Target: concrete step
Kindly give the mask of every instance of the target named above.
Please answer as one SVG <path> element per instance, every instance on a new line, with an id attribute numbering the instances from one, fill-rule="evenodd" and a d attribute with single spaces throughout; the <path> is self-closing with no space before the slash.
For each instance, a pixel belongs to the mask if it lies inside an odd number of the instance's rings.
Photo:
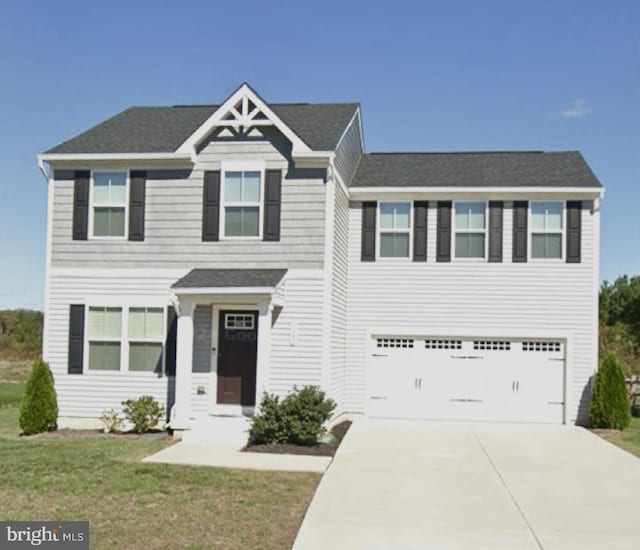
<path id="1" fill-rule="evenodd" d="M 182 440 L 189 443 L 203 443 L 240 448 L 246 445 L 248 437 L 248 431 L 250 427 L 250 418 L 245 416 L 201 416 L 192 420 L 191 429 L 183 433 Z"/>

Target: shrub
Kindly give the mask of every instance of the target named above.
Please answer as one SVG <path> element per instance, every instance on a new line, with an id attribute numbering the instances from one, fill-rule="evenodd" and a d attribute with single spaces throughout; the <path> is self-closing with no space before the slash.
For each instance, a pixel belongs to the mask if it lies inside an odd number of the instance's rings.
<path id="1" fill-rule="evenodd" d="M 121 431 L 123 427 L 123 420 L 119 413 L 114 409 L 104 410 L 100 418 L 100 419 L 104 426 L 104 433 L 115 433 Z"/>
<path id="2" fill-rule="evenodd" d="M 592 427 L 597 428 L 609 428 L 622 430 L 629 426 L 631 418 L 630 408 L 624 374 L 616 357 L 613 353 L 607 353 L 604 357 L 597 373 L 595 379 L 589 411 L 589 420 Z"/>
<path id="3" fill-rule="evenodd" d="M 306 386 L 300 389 L 294 386 L 294 391 L 280 401 L 278 396 L 270 395 L 265 393 L 261 402 L 259 412 L 253 419 L 249 435 L 250 442 L 255 444 L 264 443 L 268 444 L 285 443 L 308 446 L 315 445 L 320 437 L 326 432 L 324 425 L 330 417 L 335 407 L 334 401 L 325 397 L 324 393 L 314 386 Z"/>
<path id="4" fill-rule="evenodd" d="M 25 392 L 21 403 L 19 423 L 24 434 L 28 435 L 55 430 L 57 426 L 58 406 L 53 377 L 48 365 L 39 358 L 34 363 L 26 383 Z"/>
<path id="5" fill-rule="evenodd" d="M 156 427 L 162 416 L 164 411 L 163 407 L 151 396 L 146 395 L 134 400 L 130 399 L 122 402 L 123 408 L 123 412 L 127 420 L 132 424 L 134 433 L 142 433 L 150 431 Z"/>

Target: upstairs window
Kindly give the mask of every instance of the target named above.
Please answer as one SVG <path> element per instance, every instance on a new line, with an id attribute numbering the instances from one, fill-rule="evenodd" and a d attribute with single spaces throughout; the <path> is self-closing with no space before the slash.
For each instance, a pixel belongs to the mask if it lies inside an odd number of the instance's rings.
<path id="1" fill-rule="evenodd" d="M 143 308 L 134 307 L 129 310 L 128 328 L 129 346 L 129 358 L 128 367 L 130 371 L 146 371 L 162 373 L 163 328 L 164 324 L 164 313 L 163 308 Z"/>
<path id="2" fill-rule="evenodd" d="M 485 258 L 486 248 L 486 202 L 465 202 L 455 202 L 454 240 L 455 258 Z"/>
<path id="3" fill-rule="evenodd" d="M 224 237 L 260 237 L 261 175 L 261 171 L 226 171 L 224 177 L 222 204 L 222 224 Z"/>
<path id="4" fill-rule="evenodd" d="M 531 258 L 544 258 L 561 259 L 563 247 L 563 212 L 564 202 L 531 202 Z"/>
<path id="5" fill-rule="evenodd" d="M 92 172 L 92 237 L 125 237 L 127 199 L 127 184 L 128 176 L 127 172 L 106 171 Z"/>
<path id="6" fill-rule="evenodd" d="M 411 230 L 411 203 L 407 202 L 381 202 L 379 206 L 380 221 L 379 240 L 379 256 L 382 258 L 409 258 Z"/>
<path id="7" fill-rule="evenodd" d="M 120 371 L 122 309 L 110 307 L 90 307 L 88 317 L 88 370 Z"/>

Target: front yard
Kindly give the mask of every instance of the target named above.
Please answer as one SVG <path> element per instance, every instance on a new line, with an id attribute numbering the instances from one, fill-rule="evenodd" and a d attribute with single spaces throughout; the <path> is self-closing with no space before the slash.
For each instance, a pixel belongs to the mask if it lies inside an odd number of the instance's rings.
<path id="1" fill-rule="evenodd" d="M 621 432 L 617 430 L 593 430 L 596 434 L 615 445 L 631 453 L 640 458 L 640 417 L 632 418 L 630 426 L 625 430 Z"/>
<path id="2" fill-rule="evenodd" d="M 170 444 L 170 440 L 93 436 L 66 438 L 33 437 L 18 438 L 18 407 L 23 388 L 22 375 L 0 363 L 0 518 L 4 520 L 89 520 L 91 530 L 91 548 L 149 549 L 154 548 L 224 548 L 290 548 L 320 478 L 318 474 L 260 472 L 140 463 L 140 459 Z"/>

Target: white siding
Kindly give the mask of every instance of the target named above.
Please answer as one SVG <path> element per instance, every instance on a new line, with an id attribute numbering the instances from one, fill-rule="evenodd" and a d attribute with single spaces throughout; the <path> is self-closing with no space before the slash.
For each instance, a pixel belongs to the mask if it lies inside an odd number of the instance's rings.
<path id="1" fill-rule="evenodd" d="M 300 387 L 306 385 L 322 385 L 322 375 L 323 319 L 322 314 L 324 282 L 321 270 L 310 270 L 305 273 L 292 273 L 288 275 L 284 287 L 286 305 L 279 313 L 272 326 L 269 374 L 267 391 L 283 395 L 289 392 L 295 384 Z"/>
<path id="2" fill-rule="evenodd" d="M 597 347 L 594 318 L 597 313 L 596 293 L 598 212 L 582 209 L 582 263 L 568 264 L 564 262 L 545 262 L 511 263 L 512 219 L 511 203 L 505 203 L 504 230 L 504 263 L 466 262 L 436 263 L 435 258 L 436 228 L 435 202 L 430 205 L 428 223 L 428 258 L 426 264 L 409 261 L 360 262 L 361 230 L 361 203 L 351 203 L 349 220 L 348 352 L 347 360 L 348 370 L 345 401 L 347 411 L 363 412 L 366 378 L 365 366 L 369 331 L 385 330 L 389 332 L 439 336 L 453 334 L 506 336 L 521 334 L 565 334 L 568 340 L 567 361 L 569 388 L 568 422 L 585 419 L 589 380 L 596 367 Z"/>
<path id="3" fill-rule="evenodd" d="M 146 191 L 145 242 L 110 241 L 75 241 L 71 240 L 73 207 L 73 179 L 58 179 L 54 183 L 54 197 L 52 239 L 52 264 L 56 267 L 103 267 L 107 261 L 110 267 L 174 268 L 179 267 L 277 267 L 322 268 L 324 247 L 325 189 L 324 174 L 317 170 L 292 170 L 279 142 L 263 141 L 229 142 L 211 141 L 200 153 L 196 165 L 188 177 L 183 174 L 149 170 Z M 281 238 L 280 242 L 238 241 L 202 242 L 202 215 L 203 171 L 208 170 L 219 170 L 221 160 L 238 160 L 265 161 L 267 169 L 283 169 L 281 217 Z M 71 173 L 65 170 L 60 177 L 72 178 Z"/>
<path id="4" fill-rule="evenodd" d="M 341 178 L 345 185 L 349 185 L 363 153 L 362 148 L 362 138 L 360 130 L 360 115 L 358 111 L 352 120 L 350 125 L 345 132 L 335 152 L 335 166 Z"/>
<path id="5" fill-rule="evenodd" d="M 185 272 L 160 272 L 151 277 L 147 270 L 136 277 L 134 273 L 126 277 L 115 277 L 108 274 L 84 274 L 80 271 L 77 275 L 61 274 L 52 269 L 50 280 L 49 301 L 46 305 L 47 314 L 45 319 L 49 341 L 47 358 L 54 376 L 58 400 L 60 417 L 99 417 L 104 410 L 112 408 L 119 409 L 123 400 L 149 394 L 167 408 L 170 385 L 167 377 L 145 372 L 86 372 L 81 375 L 67 375 L 68 348 L 69 304 L 128 306 L 132 307 L 137 305 L 154 306 L 166 308 L 169 304 L 168 286 Z"/>

